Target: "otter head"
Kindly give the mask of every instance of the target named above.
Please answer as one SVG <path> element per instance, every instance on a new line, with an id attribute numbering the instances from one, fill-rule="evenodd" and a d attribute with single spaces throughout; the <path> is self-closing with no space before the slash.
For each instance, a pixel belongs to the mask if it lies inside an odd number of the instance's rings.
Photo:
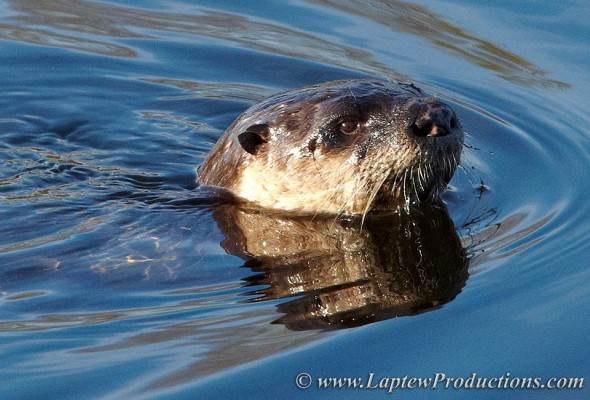
<path id="1" fill-rule="evenodd" d="M 443 190 L 455 171 L 460 159 L 464 135 L 457 117 L 449 106 L 433 98 L 427 97 L 413 85 L 379 81 L 356 80 L 331 82 L 280 94 L 252 107 L 242 114 L 223 135 L 206 159 L 199 172 L 200 184 L 225 188 L 241 198 L 270 208 L 315 213 L 319 212 L 357 214 L 376 209 L 387 210 L 432 198 Z"/>

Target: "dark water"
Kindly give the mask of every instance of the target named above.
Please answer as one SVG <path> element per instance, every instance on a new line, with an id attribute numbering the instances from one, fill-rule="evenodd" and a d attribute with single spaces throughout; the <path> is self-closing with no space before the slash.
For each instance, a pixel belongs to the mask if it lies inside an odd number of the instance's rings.
<path id="1" fill-rule="evenodd" d="M 376 398 L 388 395 L 382 390 L 296 388 L 295 377 L 304 371 L 314 377 L 431 377 L 438 372 L 454 378 L 483 377 L 590 377 L 589 220 L 590 118 L 587 111 L 589 84 L 590 7 L 583 1 L 471 2 L 336 1 L 250 2 L 233 1 L 163 2 L 13 1 L 0 2 L 0 352 L 2 359 L 0 398 L 255 398 Z M 287 272 L 266 261 L 245 262 L 238 251 L 227 253 L 229 238 L 208 194 L 195 186 L 195 168 L 219 135 L 248 106 L 276 92 L 328 80 L 360 77 L 410 80 L 453 105 L 469 136 L 461 167 L 443 198 L 447 209 L 440 217 L 448 240 L 449 260 L 460 260 L 439 274 L 455 277 L 441 289 L 406 283 L 417 278 L 413 269 L 398 284 L 399 292 L 364 297 L 368 290 L 391 280 L 392 271 L 380 269 L 373 256 L 412 259 L 411 245 L 400 245 L 400 253 L 379 253 L 395 245 L 375 238 L 404 236 L 404 232 L 341 229 L 342 243 L 361 243 L 362 252 L 346 247 L 347 260 L 376 269 L 354 269 L 329 261 L 306 269 L 286 259 Z M 451 389 L 396 390 L 396 398 L 588 398 L 588 390 L 463 390 Z M 355 310 L 359 298 L 371 307 L 347 314 L 330 311 L 310 325 L 309 311 L 323 304 Z M 355 328 L 333 329 L 343 318 L 376 315 L 374 324 L 367 318 Z M 415 237 L 437 242 L 422 229 Z M 404 292 L 402 307 L 391 299 Z M 469 270 L 463 260 L 461 250 L 469 257 Z M 345 276 L 346 282 L 325 280 Z"/>

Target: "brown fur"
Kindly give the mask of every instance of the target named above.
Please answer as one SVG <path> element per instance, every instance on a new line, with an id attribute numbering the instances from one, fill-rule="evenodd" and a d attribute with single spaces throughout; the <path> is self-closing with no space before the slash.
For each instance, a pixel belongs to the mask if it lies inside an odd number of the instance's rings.
<path id="1" fill-rule="evenodd" d="M 211 151 L 199 170 L 199 184 L 224 188 L 241 198 L 270 208 L 308 213 L 326 212 L 331 213 L 364 214 L 373 209 L 391 209 L 400 205 L 433 197 L 445 187 L 459 163 L 464 134 L 453 113 L 449 133 L 439 137 L 431 137 L 422 114 L 427 110 L 434 119 L 453 112 L 446 105 L 423 95 L 421 91 L 412 85 L 368 80 L 330 82 L 276 95 L 248 109 L 230 126 Z M 354 121 L 358 127 L 352 134 L 343 133 L 339 128 L 341 121 Z"/>

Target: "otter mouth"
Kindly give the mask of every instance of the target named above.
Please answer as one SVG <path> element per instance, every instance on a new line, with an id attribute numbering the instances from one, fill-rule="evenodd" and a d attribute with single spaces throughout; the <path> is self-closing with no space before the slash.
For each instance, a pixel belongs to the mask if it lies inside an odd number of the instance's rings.
<path id="1" fill-rule="evenodd" d="M 436 130 L 436 134 L 427 134 L 420 136 L 416 136 L 411 132 L 414 128 L 410 126 L 405 134 L 397 133 L 398 137 L 404 137 L 404 140 L 382 142 L 380 146 L 375 146 L 376 151 L 365 157 L 361 171 L 361 184 L 354 192 L 360 194 L 359 201 L 354 209 L 364 215 L 373 211 L 389 211 L 403 209 L 409 210 L 410 207 L 436 199 L 446 188 L 460 163 L 463 141 L 462 131 L 455 125 L 450 131 L 443 134 L 443 128 L 433 123 L 428 129 L 431 133 Z"/>
<path id="2" fill-rule="evenodd" d="M 373 199 L 372 204 L 368 204 L 368 208 L 375 210 L 389 210 L 401 207 L 407 207 L 435 199 L 447 186 L 448 180 L 440 178 L 441 177 L 428 174 L 428 169 L 415 168 L 417 169 L 409 169 L 400 173 L 392 173 L 388 179 L 379 186 Z"/>
<path id="3" fill-rule="evenodd" d="M 390 168 L 387 172 L 375 175 L 386 176 L 382 181 L 375 180 L 370 186 L 367 209 L 378 210 L 389 210 L 401 206 L 406 208 L 412 205 L 432 200 L 439 196 L 446 188 L 460 163 L 462 144 L 462 139 L 451 132 L 443 137 L 438 138 L 430 137 L 416 137 L 411 147 L 415 147 L 413 160 L 410 164 L 402 168 L 396 167 Z"/>

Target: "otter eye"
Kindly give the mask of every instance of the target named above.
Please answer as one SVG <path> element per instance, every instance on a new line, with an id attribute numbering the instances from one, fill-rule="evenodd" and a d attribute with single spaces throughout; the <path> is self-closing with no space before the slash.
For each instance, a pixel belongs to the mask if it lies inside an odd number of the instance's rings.
<path id="1" fill-rule="evenodd" d="M 358 122 L 351 120 L 341 122 L 338 126 L 339 129 L 342 133 L 347 134 L 352 134 L 358 127 Z"/>

